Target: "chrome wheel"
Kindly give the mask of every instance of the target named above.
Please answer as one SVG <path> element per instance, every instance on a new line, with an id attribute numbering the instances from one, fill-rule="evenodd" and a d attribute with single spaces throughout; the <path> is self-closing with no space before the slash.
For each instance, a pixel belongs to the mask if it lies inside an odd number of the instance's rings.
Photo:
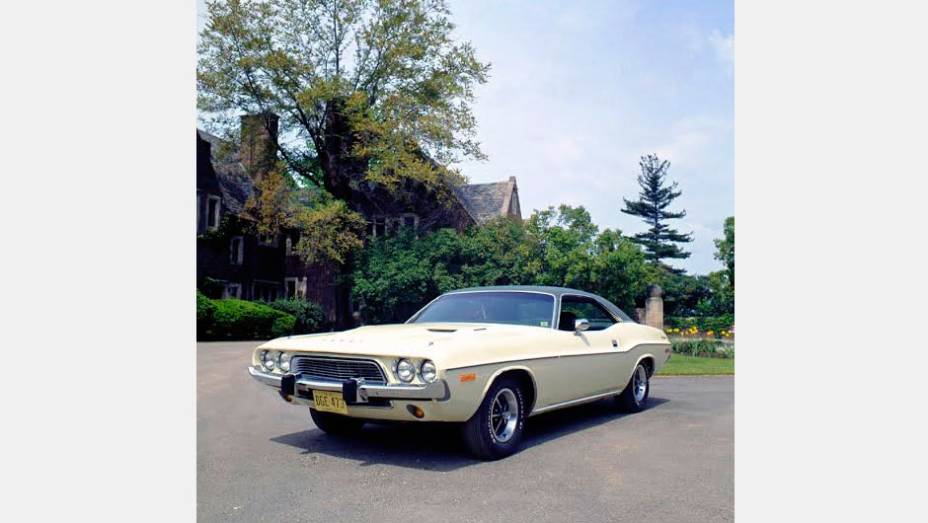
<path id="1" fill-rule="evenodd" d="M 636 403 L 641 403 L 644 399 L 647 391 L 648 381 L 647 371 L 643 365 L 639 365 L 636 370 L 633 380 L 633 392 Z"/>
<path id="2" fill-rule="evenodd" d="M 517 398 L 514 392 L 506 387 L 498 391 L 492 402 L 490 414 L 489 425 L 495 440 L 499 442 L 506 442 L 510 440 L 515 432 L 519 418 L 519 406 Z"/>

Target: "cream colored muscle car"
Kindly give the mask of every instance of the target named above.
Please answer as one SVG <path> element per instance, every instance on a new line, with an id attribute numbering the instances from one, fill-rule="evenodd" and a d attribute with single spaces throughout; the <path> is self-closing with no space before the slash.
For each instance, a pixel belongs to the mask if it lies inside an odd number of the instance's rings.
<path id="1" fill-rule="evenodd" d="M 508 286 L 465 289 L 443 294 L 418 311 L 405 324 L 368 326 L 342 332 L 287 337 L 270 341 L 256 348 L 249 373 L 257 380 L 275 388 L 286 402 L 308 406 L 315 425 L 326 433 L 341 434 L 359 430 L 366 420 L 389 420 L 461 423 L 465 443 L 476 456 L 495 460 L 517 451 L 521 442 L 525 417 L 612 396 L 620 409 L 636 412 L 645 408 L 649 394 L 649 379 L 669 358 L 671 345 L 663 331 L 636 323 L 611 302 L 590 293 L 565 288 Z"/>

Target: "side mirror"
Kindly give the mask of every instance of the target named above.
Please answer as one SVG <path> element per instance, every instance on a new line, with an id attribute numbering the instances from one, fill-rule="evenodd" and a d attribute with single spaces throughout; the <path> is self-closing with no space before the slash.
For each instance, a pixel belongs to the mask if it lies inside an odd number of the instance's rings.
<path id="1" fill-rule="evenodd" d="M 586 319 L 576 319 L 574 323 L 574 330 L 577 332 L 582 332 L 588 330 L 590 327 L 590 322 Z"/>

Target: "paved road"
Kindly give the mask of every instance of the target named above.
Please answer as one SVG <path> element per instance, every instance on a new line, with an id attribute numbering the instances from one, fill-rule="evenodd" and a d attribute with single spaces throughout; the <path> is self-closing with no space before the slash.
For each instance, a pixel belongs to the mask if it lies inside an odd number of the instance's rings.
<path id="1" fill-rule="evenodd" d="M 729 377 L 657 378 L 652 384 L 652 408 L 641 413 L 626 416 L 610 409 L 606 401 L 529 418 L 523 452 L 498 462 L 476 462 L 466 455 L 452 427 L 444 425 L 368 425 L 362 435 L 348 439 L 332 439 L 313 426 L 306 409 L 286 404 L 269 388 L 252 381 L 245 371 L 254 342 L 198 344 L 198 519 L 204 521 L 424 521 L 559 521 L 723 521 L 733 519 L 733 379 Z"/>

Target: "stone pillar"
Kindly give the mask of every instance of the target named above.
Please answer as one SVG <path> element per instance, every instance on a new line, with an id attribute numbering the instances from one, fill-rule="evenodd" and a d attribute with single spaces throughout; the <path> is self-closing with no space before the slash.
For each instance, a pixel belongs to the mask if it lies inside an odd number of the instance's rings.
<path id="1" fill-rule="evenodd" d="M 663 330 L 664 325 L 663 304 L 662 296 L 663 292 L 659 285 L 653 284 L 648 287 L 648 296 L 645 305 L 645 324 L 649 326 Z"/>

